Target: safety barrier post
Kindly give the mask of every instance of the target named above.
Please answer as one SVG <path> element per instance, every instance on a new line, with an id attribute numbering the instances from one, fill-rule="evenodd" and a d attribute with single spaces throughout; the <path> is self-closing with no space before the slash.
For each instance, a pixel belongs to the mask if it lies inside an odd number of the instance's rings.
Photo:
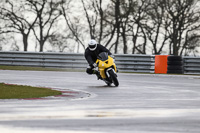
<path id="1" fill-rule="evenodd" d="M 167 72 L 167 63 L 168 59 L 166 58 L 170 55 L 156 55 L 155 58 L 155 73 L 166 74 Z"/>

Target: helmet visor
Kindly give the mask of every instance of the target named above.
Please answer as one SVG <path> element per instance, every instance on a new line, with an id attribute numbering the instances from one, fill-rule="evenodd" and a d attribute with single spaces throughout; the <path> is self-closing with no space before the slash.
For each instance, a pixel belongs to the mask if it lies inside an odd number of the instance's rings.
<path id="1" fill-rule="evenodd" d="M 95 45 L 89 45 L 90 50 L 91 49 L 93 49 L 97 46 Z"/>

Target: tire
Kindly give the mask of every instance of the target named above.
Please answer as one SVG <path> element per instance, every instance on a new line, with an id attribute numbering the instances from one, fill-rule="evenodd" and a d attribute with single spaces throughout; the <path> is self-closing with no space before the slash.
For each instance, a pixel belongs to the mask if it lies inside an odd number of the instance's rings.
<path id="1" fill-rule="evenodd" d="M 182 70 L 184 68 L 182 66 L 176 65 L 168 65 L 167 70 Z"/>
<path id="2" fill-rule="evenodd" d="M 168 61 L 182 61 L 182 57 L 180 56 L 168 56 Z"/>
<path id="3" fill-rule="evenodd" d="M 168 61 L 167 64 L 170 65 L 175 65 L 182 66 L 183 62 L 182 64 L 182 61 Z"/>
<path id="4" fill-rule="evenodd" d="M 168 60 L 167 65 L 168 65 L 167 69 L 167 73 L 170 74 L 183 74 L 183 64 L 182 57 L 180 56 L 168 56 Z"/>
<path id="5" fill-rule="evenodd" d="M 112 80 L 115 86 L 118 86 L 119 84 L 116 74 L 112 71 L 114 70 L 109 70 L 108 73 L 109 73 Z"/>
<path id="6" fill-rule="evenodd" d="M 183 70 L 167 70 L 167 74 L 183 74 Z"/>
<path id="7" fill-rule="evenodd" d="M 111 83 L 110 82 L 106 82 L 107 85 L 110 86 L 111 86 Z"/>

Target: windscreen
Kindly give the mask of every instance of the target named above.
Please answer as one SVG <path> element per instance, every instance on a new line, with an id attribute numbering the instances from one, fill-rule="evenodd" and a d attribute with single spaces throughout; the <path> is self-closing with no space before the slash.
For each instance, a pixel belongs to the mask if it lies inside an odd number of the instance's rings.
<path id="1" fill-rule="evenodd" d="M 108 60 L 108 53 L 107 52 L 103 52 L 98 55 L 98 59 L 102 60 L 103 61 Z"/>

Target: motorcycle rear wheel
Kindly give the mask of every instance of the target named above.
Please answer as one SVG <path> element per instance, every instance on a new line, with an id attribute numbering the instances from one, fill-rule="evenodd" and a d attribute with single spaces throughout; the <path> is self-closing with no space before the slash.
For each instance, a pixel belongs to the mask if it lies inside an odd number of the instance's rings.
<path id="1" fill-rule="evenodd" d="M 109 70 L 111 71 L 108 71 L 110 75 L 111 79 L 116 87 L 117 85 L 118 87 L 119 83 L 116 75 L 113 71 L 114 70 Z"/>

